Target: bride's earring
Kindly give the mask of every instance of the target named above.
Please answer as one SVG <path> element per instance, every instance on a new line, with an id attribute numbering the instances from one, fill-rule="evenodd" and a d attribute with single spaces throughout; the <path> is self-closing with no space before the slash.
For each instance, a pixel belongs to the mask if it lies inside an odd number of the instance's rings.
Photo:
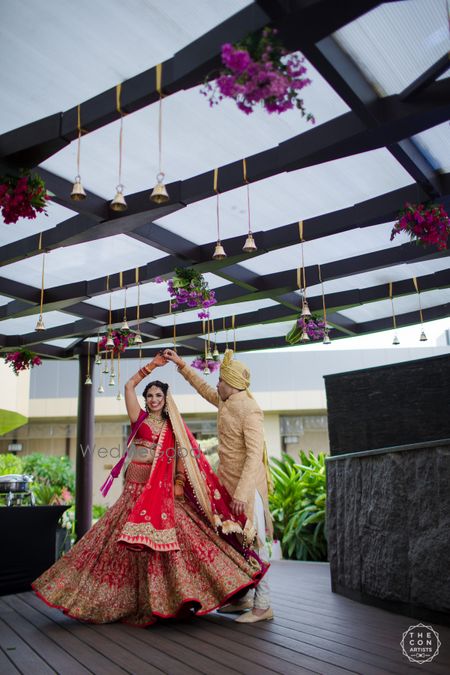
<path id="1" fill-rule="evenodd" d="M 150 412 L 147 402 L 145 405 L 145 410 L 148 414 Z"/>
<path id="2" fill-rule="evenodd" d="M 163 412 L 166 414 L 164 415 L 168 415 L 168 407 L 166 403 L 163 410 Z"/>

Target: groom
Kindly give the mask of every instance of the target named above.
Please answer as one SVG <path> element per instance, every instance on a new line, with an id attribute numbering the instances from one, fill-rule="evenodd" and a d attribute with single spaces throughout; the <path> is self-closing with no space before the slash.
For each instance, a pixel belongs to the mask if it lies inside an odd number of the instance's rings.
<path id="1" fill-rule="evenodd" d="M 231 509 L 236 516 L 245 513 L 247 518 L 244 534 L 252 538 L 256 527 L 257 535 L 256 550 L 261 559 L 268 560 L 266 545 L 266 530 L 271 537 L 272 526 L 268 503 L 268 493 L 266 469 L 263 459 L 264 449 L 263 413 L 249 391 L 250 375 L 248 368 L 242 363 L 232 358 L 233 354 L 231 350 L 226 350 L 220 370 L 220 375 L 217 390 L 210 386 L 172 350 L 166 349 L 163 356 L 177 365 L 180 373 L 198 392 L 204 398 L 218 408 L 218 418 L 217 422 L 219 442 L 218 452 L 219 456 L 218 478 L 232 496 Z M 221 611 L 225 613 L 238 612 L 248 609 L 253 611 L 243 614 L 235 620 L 241 624 L 273 619 L 273 612 L 270 606 L 270 594 L 266 574 L 256 588 L 253 601 L 250 592 L 236 604 L 225 606 Z"/>

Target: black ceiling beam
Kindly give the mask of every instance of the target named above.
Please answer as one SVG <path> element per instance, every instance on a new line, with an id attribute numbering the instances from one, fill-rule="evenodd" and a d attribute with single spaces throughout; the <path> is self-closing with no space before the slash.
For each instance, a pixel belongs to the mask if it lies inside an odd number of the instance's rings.
<path id="1" fill-rule="evenodd" d="M 354 228 L 355 222 L 368 226 L 392 217 L 401 202 L 418 197 L 413 185 L 338 211 L 304 221 L 304 234 L 306 241 Z M 230 258 L 218 263 L 210 260 L 213 243 L 198 248 L 197 261 L 205 261 L 200 271 L 212 271 L 232 280 L 233 286 L 218 290 L 224 301 L 244 300 L 244 290 L 261 291 L 258 275 L 230 263 Z M 50 308 L 72 312 L 71 306 L 74 302 L 104 294 L 107 290 L 107 277 L 73 283 L 46 290 L 44 297 L 46 312 Z M 16 305 L 0 307 L 0 314 L 3 318 L 37 313 L 40 296 L 40 290 L 0 277 L 0 293 L 32 303 L 31 307 Z M 255 238 L 261 253 L 298 243 L 299 239 L 297 222 L 264 232 L 256 233 Z M 401 263 L 419 257 L 435 255 L 410 244 L 399 247 L 395 247 L 367 255 L 376 257 L 378 268 L 390 265 L 389 260 L 398 260 L 399 248 L 402 254 Z M 169 256 L 139 268 L 139 277 L 142 283 L 152 280 L 158 275 L 172 273 L 174 268 L 174 258 Z M 230 254 L 241 252 L 242 237 L 235 237 L 223 242 Z M 135 285 L 135 269 L 123 271 L 121 282 L 125 285 Z M 349 259 L 354 269 L 353 273 L 364 271 L 364 261 L 372 259 L 366 256 L 358 263 L 360 256 Z M 148 309 L 154 316 L 167 313 L 167 303 L 158 303 L 155 307 L 151 305 Z M 109 289 L 114 292 L 120 288 L 120 276 L 117 272 L 109 277 Z M 442 180 L 445 190 L 450 194 L 450 174 L 444 174 Z M 445 198 L 442 203 L 450 205 L 450 198 Z M 338 261 L 337 265 L 340 269 L 345 261 Z M 307 272 L 317 275 L 317 270 Z M 280 292 L 292 290 L 291 286 Z M 278 275 L 270 275 L 273 280 Z M 226 300 L 227 293 L 231 300 Z"/>
<path id="2" fill-rule="evenodd" d="M 389 297 L 389 291 L 388 284 L 380 284 L 371 287 L 334 292 L 326 295 L 327 321 L 339 328 L 339 323 L 342 319 L 343 328 L 358 334 L 358 325 L 350 320 L 344 321 L 345 317 L 337 313 L 343 309 L 353 308 L 373 302 L 384 300 Z M 293 320 L 299 314 L 300 296 L 296 294 L 296 309 L 292 311 L 281 305 L 264 308 L 237 316 L 236 328 L 272 322 Z M 450 275 L 448 270 L 445 270 L 417 278 L 418 285 L 422 293 L 431 290 L 450 287 Z M 392 283 L 392 291 L 395 298 L 416 293 L 412 279 L 400 280 Z M 198 335 L 198 321 L 177 325 L 177 336 L 181 339 Z M 323 311 L 322 296 L 318 294 L 314 296 L 308 296 L 308 303 L 311 311 L 321 315 Z M 172 327 L 164 327 L 161 339 L 170 338 Z M 229 317 L 225 317 L 226 324 L 230 325 L 232 312 Z M 221 333 L 221 319 L 215 323 Z M 334 321 L 331 314 L 334 314 Z"/>
<path id="3" fill-rule="evenodd" d="M 445 81 L 435 83 L 427 90 L 425 100 L 417 99 L 412 103 L 401 102 L 398 96 L 378 100 L 373 104 L 377 109 L 377 115 L 384 120 L 377 128 L 368 129 L 355 112 L 350 112 L 284 142 L 275 147 L 247 158 L 248 176 L 251 181 L 260 180 L 285 171 L 292 171 L 392 144 L 450 118 L 450 84 Z M 96 197 L 93 215 L 86 212 L 67 220 L 44 233 L 44 246 L 49 250 L 122 233 L 128 233 L 139 228 L 148 228 L 150 222 L 169 214 L 189 204 L 213 195 L 213 171 L 171 184 L 168 188 L 171 199 L 168 205 L 158 206 L 149 201 L 149 192 L 145 191 L 127 196 L 128 209 L 123 215 L 109 211 L 105 200 L 103 212 Z M 0 266 L 39 253 L 39 235 L 33 235 L 0 248 Z M 222 193 L 242 186 L 242 165 L 240 160 L 219 168 L 219 187 Z M 63 179 L 54 177 L 60 188 L 64 184 L 65 195 L 58 194 L 59 203 L 71 208 L 74 203 L 69 198 L 71 184 Z M 442 194 L 441 177 L 434 177 L 435 186 Z M 418 173 L 415 178 L 423 178 L 423 169 Z M 107 220 L 99 220 L 101 212 Z M 426 181 L 428 189 L 431 172 Z M 170 247 L 169 235 L 166 246 Z"/>
<path id="4" fill-rule="evenodd" d="M 307 57 L 337 92 L 368 127 L 376 129 L 384 124 L 384 114 L 381 102 L 394 97 L 378 98 L 376 92 L 356 65 L 333 38 L 329 36 L 314 45 L 306 45 L 303 51 Z M 436 173 L 428 161 L 408 139 L 416 133 L 406 127 L 401 130 L 401 135 L 393 141 L 387 138 L 384 144 L 417 182 L 421 184 L 431 197 L 439 194 L 439 181 Z M 440 123 L 433 119 L 433 113 L 424 109 L 421 114 L 423 122 L 427 121 L 428 128 Z M 444 81 L 440 100 L 450 102 L 450 85 Z M 429 89 L 416 92 L 414 100 L 425 99 Z M 395 148 L 395 144 L 403 140 L 403 148 Z M 397 101 L 406 101 L 400 96 L 396 96 Z M 430 104 L 434 99 L 434 95 L 430 94 Z"/>
<path id="5" fill-rule="evenodd" d="M 431 66 L 400 93 L 400 97 L 403 101 L 409 99 L 421 92 L 439 77 L 446 72 L 450 65 L 448 53 L 443 55 Z"/>
<path id="6" fill-rule="evenodd" d="M 237 340 L 237 349 L 239 353 L 254 351 L 273 348 L 289 348 L 284 336 L 277 336 L 277 337 L 248 340 Z M 388 330 L 392 330 L 392 317 L 386 317 L 381 319 L 376 320 L 362 324 L 358 324 L 358 336 Z M 423 309 L 424 322 L 436 320 L 450 316 L 450 304 Z M 399 328 L 413 325 L 418 323 L 418 311 L 398 315 L 398 319 L 397 324 Z M 159 347 L 156 343 L 154 348 L 148 347 L 142 350 L 142 354 L 143 358 L 151 358 L 159 351 Z M 348 337 L 343 333 L 333 328 L 330 332 L 331 340 L 342 339 Z M 192 356 L 192 349 L 187 349 L 180 345 L 176 350 L 180 356 Z M 120 357 L 127 359 L 138 357 L 136 350 L 128 350 Z M 224 345 L 226 341 L 218 341 L 219 348 Z M 197 351 L 202 354 L 202 348 Z"/>
<path id="7" fill-rule="evenodd" d="M 450 256 L 450 249 L 434 254 L 411 243 L 325 264 L 321 266 L 322 277 L 325 281 L 341 278 L 362 272 L 380 269 L 401 264 Z M 271 297 L 275 294 L 282 295 L 297 289 L 297 270 L 294 269 L 264 276 L 255 275 L 253 286 L 254 293 L 233 284 L 216 290 L 217 304 L 229 304 Z M 74 323 L 48 330 L 48 340 L 82 334 L 95 334 L 99 327 L 99 321 L 90 319 L 83 319 Z M 168 315 L 168 301 L 141 306 L 142 322 L 151 317 Z M 42 341 L 42 335 L 39 331 L 22 336 L 3 336 L 5 346 L 12 346 L 16 344 L 33 344 Z M 309 287 L 320 283 L 317 265 L 306 267 L 306 276 Z M 136 307 L 127 307 L 128 321 L 132 324 L 137 321 Z M 120 325 L 123 316 L 121 310 L 113 310 L 113 325 Z M 157 326 L 163 336 L 165 331 Z M 150 333 L 157 328 L 152 326 Z"/>
<path id="8" fill-rule="evenodd" d="M 358 324 L 358 335 L 366 334 L 389 329 L 393 330 L 392 316 L 388 316 L 383 318 Z M 450 317 L 450 303 L 445 304 L 423 309 L 422 311 L 424 322 Z M 398 328 L 419 323 L 417 310 L 412 312 L 396 314 L 396 322 Z"/>
<path id="9" fill-rule="evenodd" d="M 387 268 L 401 264 L 437 259 L 450 256 L 450 249 L 432 253 L 412 242 L 398 246 L 327 263 L 321 265 L 322 280 L 327 281 L 347 277 L 356 274 Z M 262 293 L 277 289 L 281 292 L 291 291 L 297 289 L 297 270 L 293 269 L 259 277 L 256 288 Z M 320 284 L 317 265 L 306 266 L 306 276 L 309 287 Z M 215 294 L 220 302 L 220 287 Z"/>

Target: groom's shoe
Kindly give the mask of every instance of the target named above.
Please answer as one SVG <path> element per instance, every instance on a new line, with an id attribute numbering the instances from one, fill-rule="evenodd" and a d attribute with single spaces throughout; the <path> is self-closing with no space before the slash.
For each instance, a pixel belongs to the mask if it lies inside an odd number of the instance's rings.
<path id="1" fill-rule="evenodd" d="M 253 608 L 253 598 L 240 603 L 236 602 L 235 604 L 231 604 L 225 605 L 217 610 L 218 612 L 223 614 L 230 613 L 238 613 Z"/>
<path id="2" fill-rule="evenodd" d="M 236 619 L 235 620 L 236 623 L 252 623 L 262 621 L 271 620 L 274 618 L 273 611 L 270 606 L 263 614 L 259 615 L 255 614 L 251 611 L 244 614 Z"/>

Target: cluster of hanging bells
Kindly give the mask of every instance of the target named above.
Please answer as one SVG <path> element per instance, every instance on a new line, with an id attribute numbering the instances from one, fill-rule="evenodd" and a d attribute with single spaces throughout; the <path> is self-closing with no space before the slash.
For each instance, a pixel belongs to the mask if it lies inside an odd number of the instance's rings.
<path id="1" fill-rule="evenodd" d="M 150 198 L 151 201 L 157 204 L 163 204 L 169 201 L 169 196 L 164 181 L 165 174 L 161 172 L 158 173 L 156 178 L 157 182 L 151 193 Z M 111 210 L 118 212 L 124 212 L 128 207 L 124 195 L 124 185 L 120 184 L 116 186 L 116 193 L 113 199 L 110 203 Z M 87 196 L 82 184 L 80 175 L 76 175 L 75 179 L 70 197 L 74 201 L 83 201 Z"/>

